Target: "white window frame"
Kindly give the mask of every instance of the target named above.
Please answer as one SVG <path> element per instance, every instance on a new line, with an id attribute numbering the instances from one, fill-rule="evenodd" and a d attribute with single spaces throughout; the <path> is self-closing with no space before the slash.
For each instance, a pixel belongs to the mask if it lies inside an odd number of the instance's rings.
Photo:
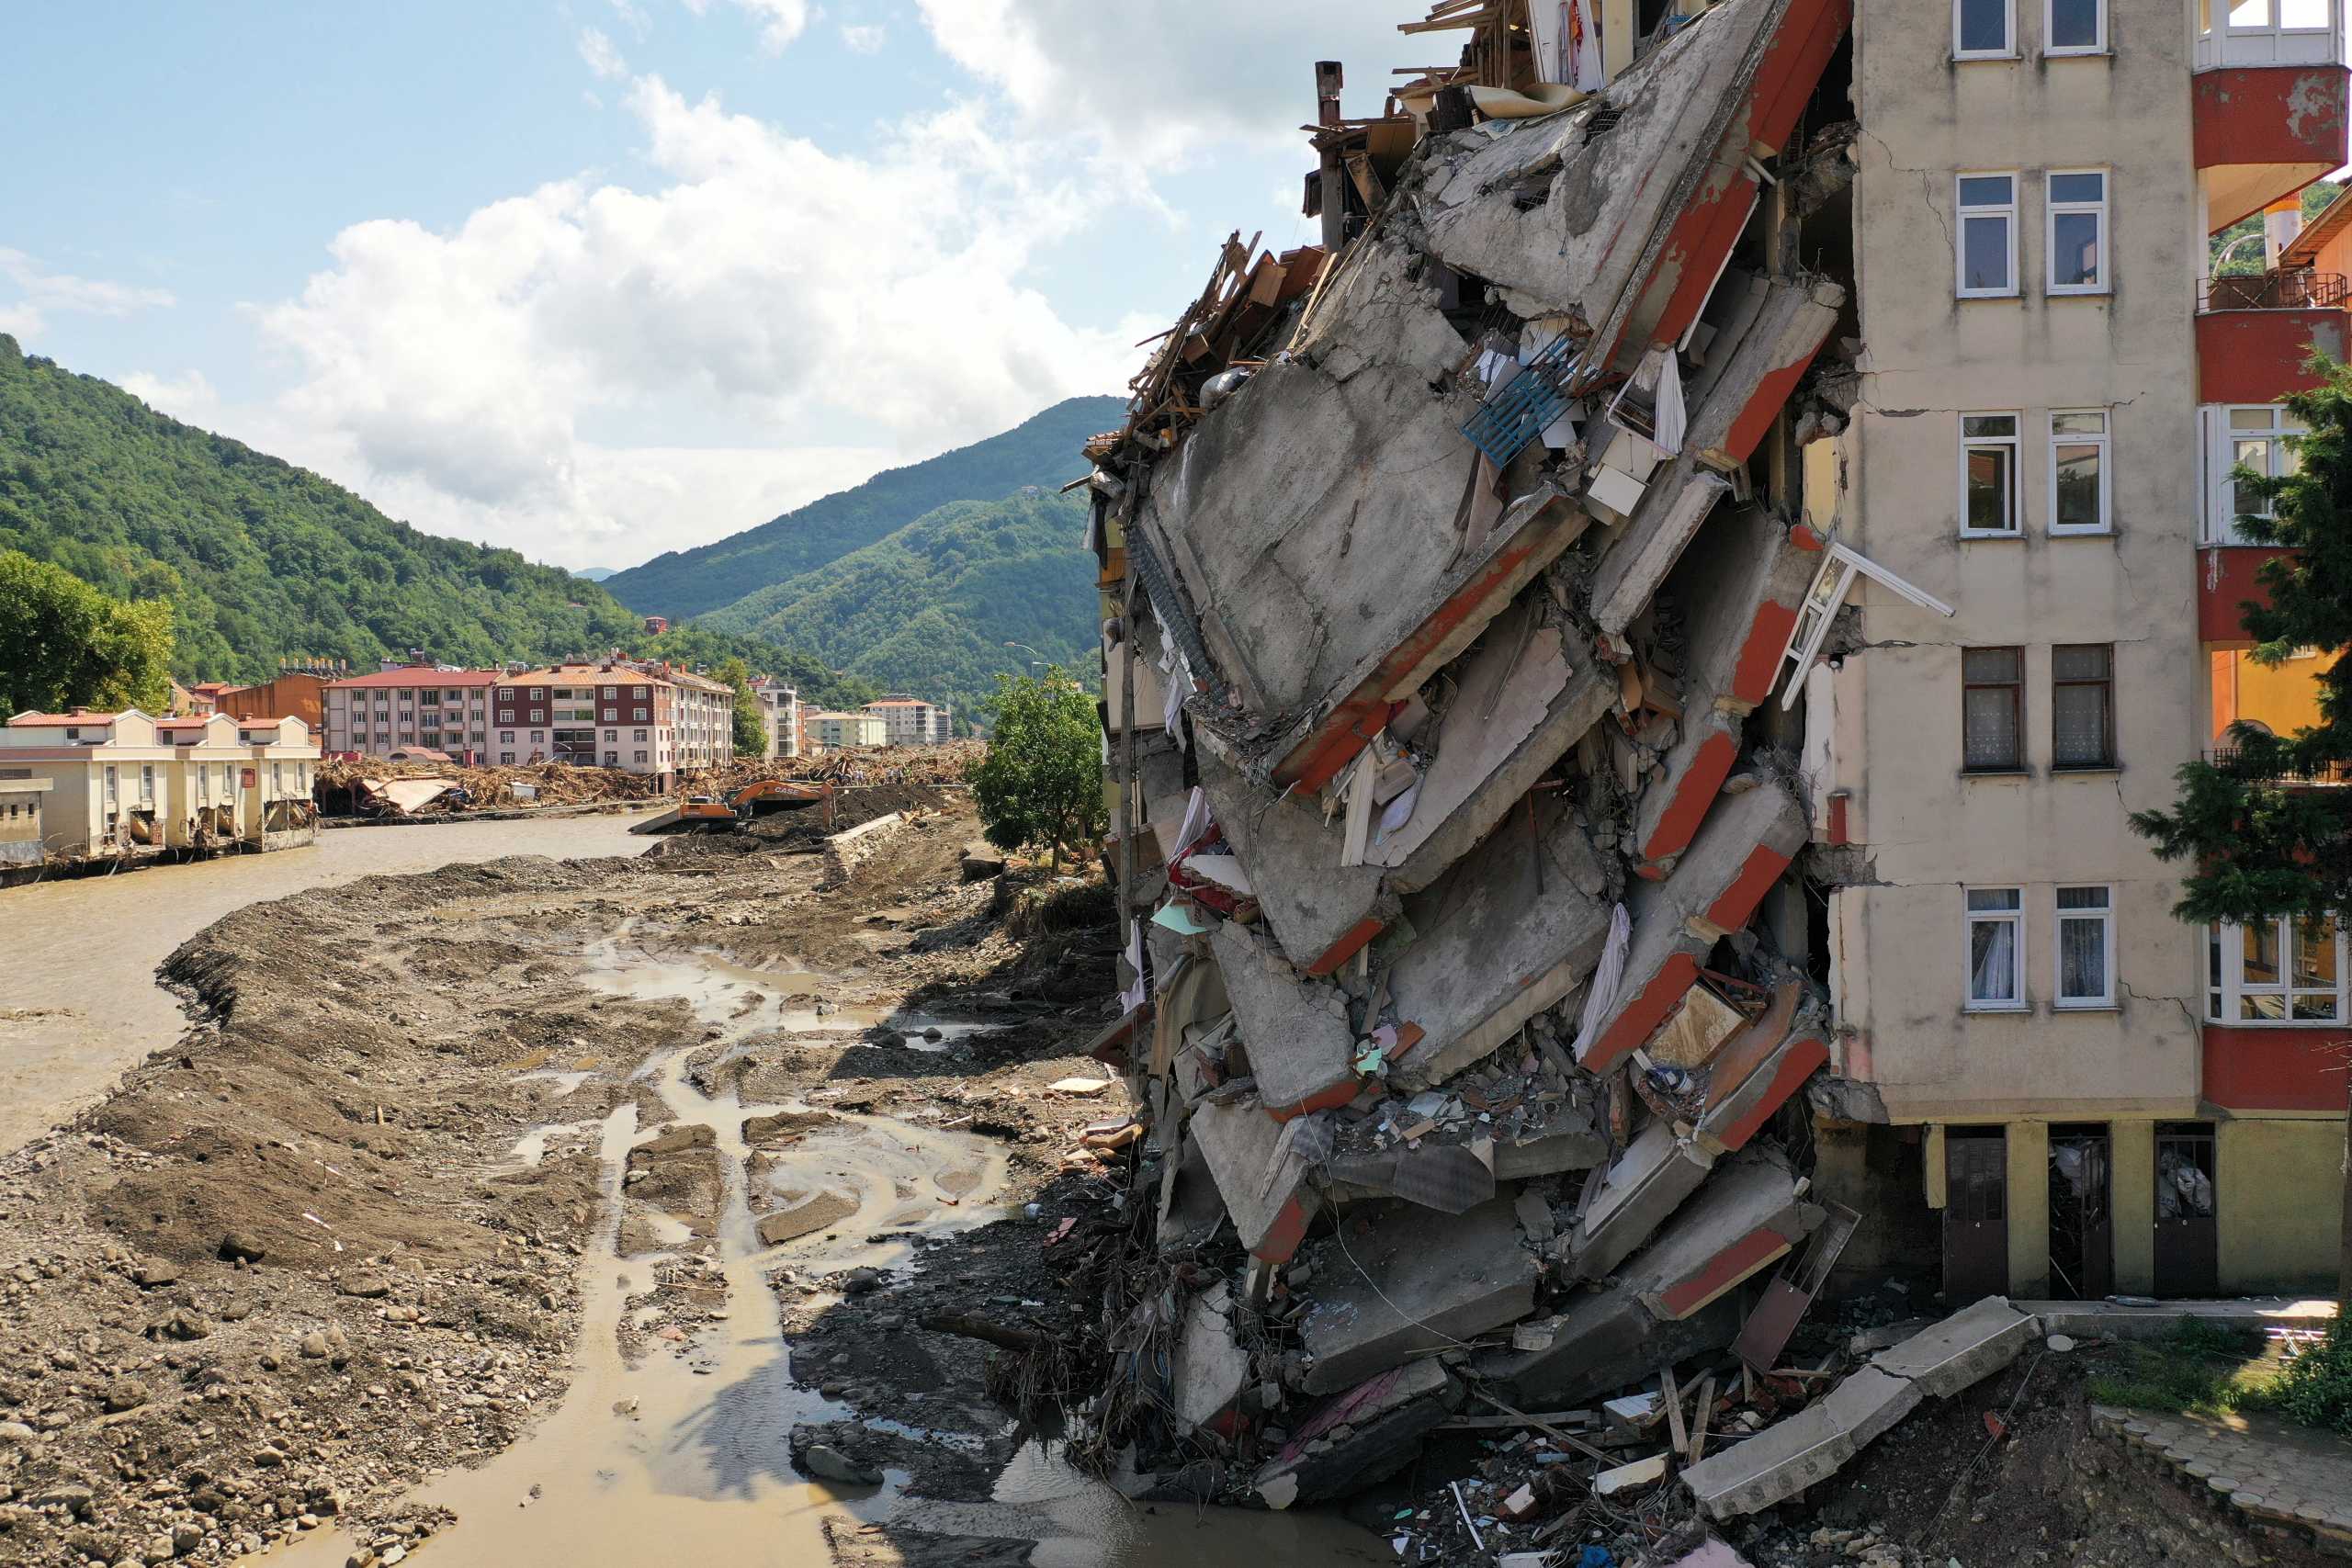
<path id="1" fill-rule="evenodd" d="M 2113 885 L 2065 884 L 2053 888 L 2052 968 L 2053 1010 L 2092 1010 L 2114 1009 L 2117 990 L 2115 896 Z M 2104 990 L 2096 997 L 2069 997 L 2064 990 L 2064 931 L 2068 922 L 2097 922 L 2102 929 L 2101 974 Z M 2107 899 L 2099 908 L 2067 908 L 2057 904 L 2058 894 L 2070 891 L 2087 891 L 2096 889 Z"/>
<path id="2" fill-rule="evenodd" d="M 1962 46 L 1962 12 L 1968 0 L 1952 0 L 1951 58 L 1956 61 L 1984 60 L 2014 60 L 2018 59 L 2015 0 L 2000 0 L 2004 20 L 2004 46 L 1997 50 L 1968 50 Z"/>
<path id="3" fill-rule="evenodd" d="M 2019 411 L 1976 410 L 1961 412 L 1958 477 L 1958 507 L 1959 536 L 1964 539 L 2021 539 L 2024 534 L 2021 469 L 2023 412 Z M 2008 529 L 1992 530 L 1969 527 L 1969 454 L 1973 447 L 2006 446 L 2008 450 L 2008 508 L 2014 525 Z M 2012 434 L 2007 436 L 1969 435 L 1967 426 L 1969 419 L 2006 418 L 2013 422 Z"/>
<path id="4" fill-rule="evenodd" d="M 2021 1012 L 2029 1010 L 2024 971 L 2027 932 L 2022 886 L 2015 886 L 1967 887 L 1963 889 L 1963 936 L 1962 950 L 1964 1010 L 1969 1012 Z M 1981 924 L 2007 924 L 2012 928 L 2012 995 L 2007 998 L 1977 998 L 1973 960 L 1974 929 Z M 2004 910 L 1975 910 L 1967 906 L 1971 894 L 2008 894 L 2017 900 L 2014 908 Z"/>
<path id="5" fill-rule="evenodd" d="M 1955 175 L 1954 190 L 1955 207 L 1955 297 L 1962 299 L 2016 299 L 2020 292 L 2018 173 L 2014 171 L 1963 171 Z M 2007 288 L 1970 288 L 1966 281 L 1967 246 L 1967 223 L 1972 217 L 1982 219 L 1996 216 L 2005 219 L 2007 226 Z M 1972 179 L 2007 179 L 2009 183 L 2009 198 L 2005 204 L 1965 204 L 1961 197 L 1962 182 Z"/>
<path id="6" fill-rule="evenodd" d="M 2233 922 L 2207 927 L 2208 949 L 2205 994 L 2207 1021 L 2233 1028 L 2266 1029 L 2284 1028 L 2340 1029 L 2352 1013 L 2346 996 L 2348 953 L 2346 925 L 2341 918 L 2336 920 L 2335 1014 L 2329 1019 L 2245 1017 L 2240 1003 L 2245 997 L 2279 997 L 2283 1009 L 2291 1014 L 2294 998 L 2328 994 L 2313 988 L 2296 988 L 2292 980 L 2293 917 L 2280 917 L 2270 922 L 2277 927 L 2283 979 L 2277 985 L 2246 986 L 2243 976 L 2244 952 L 2243 927 Z"/>
<path id="7" fill-rule="evenodd" d="M 2050 169 L 2045 175 L 2045 284 L 2048 293 L 2058 296 L 2106 295 L 2112 292 L 2111 240 L 2111 172 L 2104 168 Z M 2097 248 L 2098 274 L 2092 283 L 2062 285 L 2056 280 L 2057 253 L 2056 230 L 2060 216 L 2079 216 L 2086 214 L 2096 217 L 2098 231 Z M 2060 201 L 2054 197 L 2054 181 L 2062 177 L 2097 175 L 2100 181 L 2100 195 L 2097 202 L 2078 200 Z"/>
<path id="8" fill-rule="evenodd" d="M 2111 52 L 2109 42 L 2110 14 L 2110 0 L 2094 0 L 2096 17 L 2095 42 L 2089 45 L 2054 45 L 2051 41 L 2054 35 L 2054 14 L 2056 0 L 2044 0 L 2043 16 L 2043 51 L 2045 55 L 2060 57 L 2102 55 Z"/>
<path id="9" fill-rule="evenodd" d="M 2247 543 L 2237 535 L 2234 485 L 2230 476 L 2236 463 L 2235 446 L 2240 439 L 2261 439 L 2270 443 L 2268 471 L 2275 476 L 2287 471 L 2278 461 L 2286 454 L 2285 438 L 2307 435 L 2309 431 L 2290 422 L 2291 416 L 2284 405 L 2219 404 L 2208 406 L 2200 411 L 2206 427 L 2205 459 L 2207 469 L 2205 544 L 2229 546 Z M 2259 412 L 2269 416 L 2268 425 L 2241 430 L 2233 423 L 2234 415 Z"/>
<path id="10" fill-rule="evenodd" d="M 2113 410 L 2107 408 L 2052 409 L 2049 415 L 2049 496 L 2048 532 L 2054 536 L 2083 536 L 2107 535 L 2113 533 L 2113 460 L 2112 445 Z M 2099 480 L 2098 494 L 2098 520 L 2096 525 L 2068 525 L 2060 524 L 2059 491 L 2060 448 L 2095 446 L 2098 450 Z M 2077 418 L 2096 415 L 2102 421 L 2100 432 L 2095 435 L 2059 433 L 2058 423 L 2062 418 Z"/>

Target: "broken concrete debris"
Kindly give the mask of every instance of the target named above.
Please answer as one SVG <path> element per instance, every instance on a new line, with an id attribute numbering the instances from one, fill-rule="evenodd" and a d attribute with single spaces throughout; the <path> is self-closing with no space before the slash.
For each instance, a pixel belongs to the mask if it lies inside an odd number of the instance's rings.
<path id="1" fill-rule="evenodd" d="M 1842 429 L 1847 286 L 1798 265 L 1806 206 L 1838 198 L 1848 0 L 1725 0 L 1688 6 L 1612 67 L 1569 86 L 1542 79 L 1543 5 L 1450 0 L 1411 30 L 1471 29 L 1462 65 L 1397 88 L 1378 119 L 1343 119 L 1338 66 L 1321 66 L 1309 202 L 1327 243 L 1275 257 L 1236 236 L 1136 383 L 1127 424 L 1090 441 L 1091 543 L 1102 560 L 1104 673 L 1129 995 L 1128 1089 L 1148 1131 L 1133 1165 L 1148 1275 L 1106 1318 L 1120 1379 L 1073 1415 L 1079 1448 L 1121 1456 L 1180 1491 L 1284 1506 L 1344 1495 L 1393 1472 L 1471 1401 L 1549 1442 L 1540 1477 L 1453 1507 L 1470 1534 L 1535 1528 L 1586 1494 L 1626 1508 L 1680 1495 L 1720 1517 L 1818 1479 L 1939 1386 L 2014 1349 L 1989 1303 L 1838 1383 L 1729 1354 L 1769 1283 L 1781 1314 L 1747 1341 L 1781 1350 L 1840 1244 L 1807 1247 L 1835 1207 L 1810 1201 L 1803 1089 L 1829 1066 L 1830 1021 L 1794 869 L 1815 820 L 1796 764 L 1803 720 L 1768 699 L 1800 644 L 1809 594 L 1840 547 L 1801 520 L 1806 442 Z"/>

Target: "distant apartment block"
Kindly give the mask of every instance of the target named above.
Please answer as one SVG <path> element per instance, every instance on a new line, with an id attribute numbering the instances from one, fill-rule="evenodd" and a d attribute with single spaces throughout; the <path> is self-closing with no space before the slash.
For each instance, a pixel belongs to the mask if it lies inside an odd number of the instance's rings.
<path id="1" fill-rule="evenodd" d="M 759 705 L 760 716 L 768 738 L 765 757 L 770 760 L 796 759 L 801 752 L 800 729 L 802 714 L 796 688 L 772 677 L 764 677 L 753 683 L 753 692 Z"/>
<path id="2" fill-rule="evenodd" d="M 500 766 L 550 762 L 604 766 L 655 778 L 664 789 L 673 788 L 682 772 L 718 766 L 732 761 L 733 691 L 723 683 L 664 664 L 639 665 L 613 660 L 596 664 L 571 664 L 493 677 L 492 759 Z"/>
<path id="3" fill-rule="evenodd" d="M 320 692 L 326 751 L 389 756 L 394 750 L 422 748 L 445 751 L 462 761 L 481 761 L 490 750 L 489 694 L 502 677 L 495 671 L 456 670 L 429 665 L 404 665 L 370 674 L 326 683 Z"/>
<path id="4" fill-rule="evenodd" d="M 892 746 L 940 744 L 948 739 L 953 708 L 934 705 L 906 694 L 893 694 L 864 705 L 863 713 L 884 719 L 887 739 L 884 743 Z"/>
<path id="5" fill-rule="evenodd" d="M 804 714 L 805 738 L 811 751 L 824 752 L 864 748 L 877 748 L 888 744 L 887 721 L 876 714 L 821 711 Z"/>

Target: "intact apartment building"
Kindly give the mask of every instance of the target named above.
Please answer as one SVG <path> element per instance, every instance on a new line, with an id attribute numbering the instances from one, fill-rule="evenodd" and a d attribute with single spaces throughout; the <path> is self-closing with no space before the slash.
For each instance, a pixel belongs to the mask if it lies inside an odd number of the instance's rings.
<path id="1" fill-rule="evenodd" d="M 801 750 L 801 709 L 796 688 L 772 677 L 762 677 L 752 687 L 767 738 L 766 760 L 788 760 L 799 757 Z"/>
<path id="2" fill-rule="evenodd" d="M 2171 916 L 2180 876 L 2129 829 L 2129 812 L 2172 806 L 2177 765 L 2224 745 L 2232 719 L 2308 724 L 2318 658 L 2267 671 L 2247 663 L 2238 611 L 2265 552 L 2238 543 L 2233 464 L 2276 474 L 2294 462 L 2282 395 L 2305 386 L 2308 344 L 2344 353 L 2346 257 L 2334 239 L 2297 232 L 2295 193 L 2347 162 L 2344 0 L 1939 0 L 1938 5 L 1858 6 L 1850 44 L 1857 177 L 1849 205 L 1809 219 L 1799 245 L 1852 279 L 1860 356 L 1849 426 L 1800 449 L 1804 513 L 1812 525 L 1953 611 L 1949 619 L 1866 580 L 1847 656 L 1815 663 L 1802 683 L 1802 748 L 1826 878 L 1815 914 L 1838 1022 L 1831 1070 L 1873 1094 L 1885 1122 L 1822 1125 L 1823 1185 L 1861 1206 L 1899 1172 L 1920 1186 L 1915 1247 L 1939 1256 L 1948 1296 L 2188 1295 L 2323 1287 L 2334 1278 L 2341 1202 L 2352 964 L 2343 926 L 2192 929 Z M 2263 276 L 2210 278 L 2209 236 L 2270 208 Z"/>
<path id="3" fill-rule="evenodd" d="M 836 751 L 844 750 L 878 748 L 888 744 L 887 721 L 879 716 L 869 712 L 854 713 L 823 710 L 803 712 L 804 736 L 810 752 Z"/>
<path id="4" fill-rule="evenodd" d="M 891 694 L 864 705 L 862 712 L 884 720 L 886 746 L 938 745 L 949 739 L 953 708 L 934 705 L 906 694 Z"/>
<path id="5" fill-rule="evenodd" d="M 681 772 L 718 766 L 732 761 L 733 690 L 723 683 L 665 664 L 638 665 L 614 660 L 593 664 L 571 664 L 492 676 L 492 757 L 499 766 L 552 762 L 606 767 L 654 777 L 664 789 L 673 787 Z"/>
<path id="6" fill-rule="evenodd" d="M 421 748 L 443 751 L 461 761 L 483 761 L 491 751 L 490 693 L 501 678 L 500 673 L 413 663 L 325 683 L 319 692 L 326 751 L 387 756 L 396 750 Z"/>

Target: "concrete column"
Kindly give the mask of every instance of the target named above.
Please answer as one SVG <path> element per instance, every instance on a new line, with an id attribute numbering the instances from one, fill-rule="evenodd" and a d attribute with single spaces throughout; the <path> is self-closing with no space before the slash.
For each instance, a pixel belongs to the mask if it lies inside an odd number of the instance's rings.
<path id="1" fill-rule="evenodd" d="M 2154 1122 L 2147 1121 L 2110 1123 L 2110 1193 L 2116 1290 L 2123 1294 L 2154 1293 Z"/>
<path id="2" fill-rule="evenodd" d="M 2010 1296 L 2014 1299 L 2041 1299 L 2047 1296 L 2049 1286 L 2048 1124 L 2037 1122 L 2018 1122 L 2007 1124 L 2007 1229 L 2010 1266 Z"/>

